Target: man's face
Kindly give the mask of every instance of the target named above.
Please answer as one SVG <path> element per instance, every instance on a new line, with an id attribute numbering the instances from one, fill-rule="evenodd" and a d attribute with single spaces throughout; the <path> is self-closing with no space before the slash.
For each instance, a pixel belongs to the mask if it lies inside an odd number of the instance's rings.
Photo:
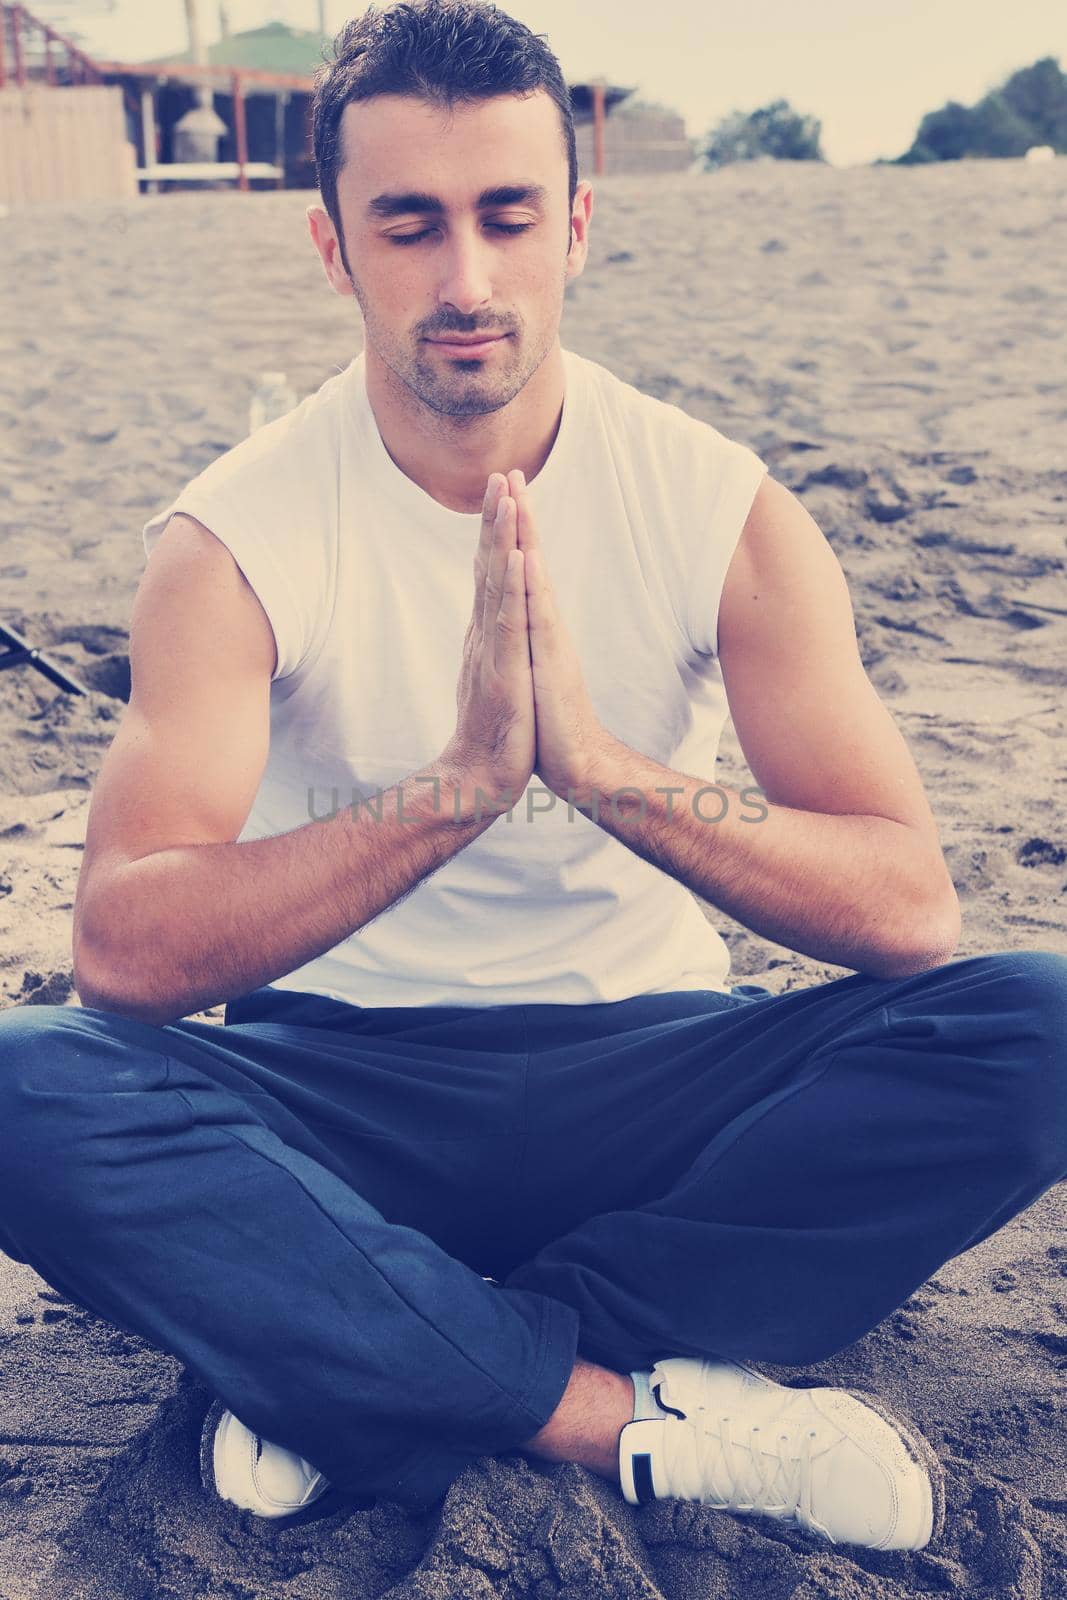
<path id="1" fill-rule="evenodd" d="M 444 110 L 413 97 L 385 95 L 347 105 L 342 116 L 343 164 L 338 181 L 338 202 L 350 277 L 336 255 L 327 260 L 321 236 L 324 211 L 313 230 L 333 287 L 354 294 L 363 312 L 366 342 L 409 389 L 431 409 L 448 416 L 481 415 L 506 406 L 540 365 L 557 339 L 566 283 L 585 266 L 585 227 L 591 208 L 590 185 L 580 184 L 575 199 L 573 249 L 567 163 L 557 106 L 546 92 L 521 97 L 509 94 Z M 505 335 L 482 355 L 461 357 L 430 342 L 447 334 Z M 485 202 L 485 190 L 530 190 L 526 195 L 498 195 Z M 440 211 L 407 197 L 435 197 Z"/>

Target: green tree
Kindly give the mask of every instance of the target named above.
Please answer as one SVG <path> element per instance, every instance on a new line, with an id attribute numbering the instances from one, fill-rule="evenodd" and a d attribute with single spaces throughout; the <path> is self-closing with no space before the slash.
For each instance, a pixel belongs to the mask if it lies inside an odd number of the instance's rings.
<path id="1" fill-rule="evenodd" d="M 959 159 L 971 153 L 972 134 L 972 111 L 959 102 L 949 101 L 945 106 L 924 116 L 912 147 L 899 159 L 902 164 Z"/>
<path id="2" fill-rule="evenodd" d="M 1067 153 L 1067 78 L 1055 58 L 1047 57 L 1013 73 L 999 88 L 990 91 L 972 108 L 953 101 L 923 117 L 911 148 L 897 160 L 899 164 L 954 160 L 969 157 L 1020 157 L 1033 145 L 1050 145 L 1060 153 Z"/>
<path id="3" fill-rule="evenodd" d="M 706 171 L 736 162 L 766 157 L 783 160 L 825 160 L 821 147 L 821 120 L 797 113 L 786 99 L 779 99 L 750 113 L 735 111 L 722 120 L 706 134 L 697 154 L 703 160 Z"/>
<path id="4" fill-rule="evenodd" d="M 1000 93 L 1011 109 L 1033 131 L 1032 143 L 1047 144 L 1058 150 L 1067 152 L 1067 79 L 1056 58 L 1046 57 L 1012 74 L 1004 84 Z"/>
<path id="5" fill-rule="evenodd" d="M 1001 91 L 994 91 L 984 97 L 973 109 L 974 153 L 989 157 L 1020 157 L 1033 145 L 1046 142 L 1037 136 L 1032 125 L 1019 115 Z"/>

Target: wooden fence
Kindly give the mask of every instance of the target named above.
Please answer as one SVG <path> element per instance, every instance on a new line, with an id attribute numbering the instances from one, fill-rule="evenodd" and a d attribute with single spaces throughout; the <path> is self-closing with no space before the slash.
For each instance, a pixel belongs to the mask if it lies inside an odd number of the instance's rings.
<path id="1" fill-rule="evenodd" d="M 693 163 L 693 149 L 686 135 L 684 119 L 676 113 L 651 107 L 621 105 L 615 108 L 603 120 L 603 173 L 621 175 L 686 171 Z M 576 121 L 576 145 L 581 179 L 596 177 L 595 131 L 593 121 Z"/>
<path id="2" fill-rule="evenodd" d="M 87 84 L 61 88 L 38 83 L 0 88 L 0 203 L 16 210 L 40 203 L 133 197 L 138 194 L 136 150 L 128 138 L 122 89 L 118 86 Z"/>

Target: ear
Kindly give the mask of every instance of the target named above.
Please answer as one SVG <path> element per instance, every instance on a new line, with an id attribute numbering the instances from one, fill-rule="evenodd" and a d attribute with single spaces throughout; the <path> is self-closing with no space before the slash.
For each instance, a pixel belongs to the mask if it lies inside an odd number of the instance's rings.
<path id="1" fill-rule="evenodd" d="M 328 281 L 336 293 L 342 296 L 353 297 L 354 290 L 342 260 L 338 238 L 329 215 L 321 205 L 312 204 L 306 208 L 306 216 L 312 240 L 319 255 Z"/>
<path id="2" fill-rule="evenodd" d="M 567 278 L 578 277 L 584 268 L 588 247 L 588 226 L 592 211 L 592 185 L 584 179 L 576 188 L 575 201 L 572 212 Z"/>

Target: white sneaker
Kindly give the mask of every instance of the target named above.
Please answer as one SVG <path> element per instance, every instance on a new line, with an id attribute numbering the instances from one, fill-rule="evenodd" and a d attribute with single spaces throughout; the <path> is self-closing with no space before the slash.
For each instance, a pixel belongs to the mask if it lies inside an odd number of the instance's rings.
<path id="1" fill-rule="evenodd" d="M 794 1388 L 775 1383 L 740 1361 L 669 1358 L 655 1363 L 648 1382 L 670 1416 L 628 1423 L 620 1430 L 620 1487 L 631 1505 L 676 1496 L 735 1513 L 768 1515 L 824 1536 L 833 1543 L 858 1544 L 880 1549 L 921 1549 L 941 1533 L 944 1521 L 944 1472 L 929 1443 L 890 1414 L 876 1399 L 856 1391 L 826 1387 Z"/>
<path id="2" fill-rule="evenodd" d="M 204 1487 L 235 1505 L 267 1518 L 296 1517 L 330 1490 L 330 1482 L 303 1457 L 254 1433 L 216 1399 L 208 1410 L 202 1426 L 200 1448 L 200 1476 Z M 376 1497 L 348 1496 L 352 1504 L 362 1504 Z M 487 1277 L 483 1280 L 500 1286 L 496 1278 Z"/>
<path id="3" fill-rule="evenodd" d="M 325 1477 L 301 1456 L 257 1436 L 216 1399 L 206 1415 L 201 1435 L 200 1458 L 201 1479 L 205 1487 L 237 1506 L 268 1518 L 290 1517 L 304 1510 L 323 1495 L 329 1486 Z"/>

